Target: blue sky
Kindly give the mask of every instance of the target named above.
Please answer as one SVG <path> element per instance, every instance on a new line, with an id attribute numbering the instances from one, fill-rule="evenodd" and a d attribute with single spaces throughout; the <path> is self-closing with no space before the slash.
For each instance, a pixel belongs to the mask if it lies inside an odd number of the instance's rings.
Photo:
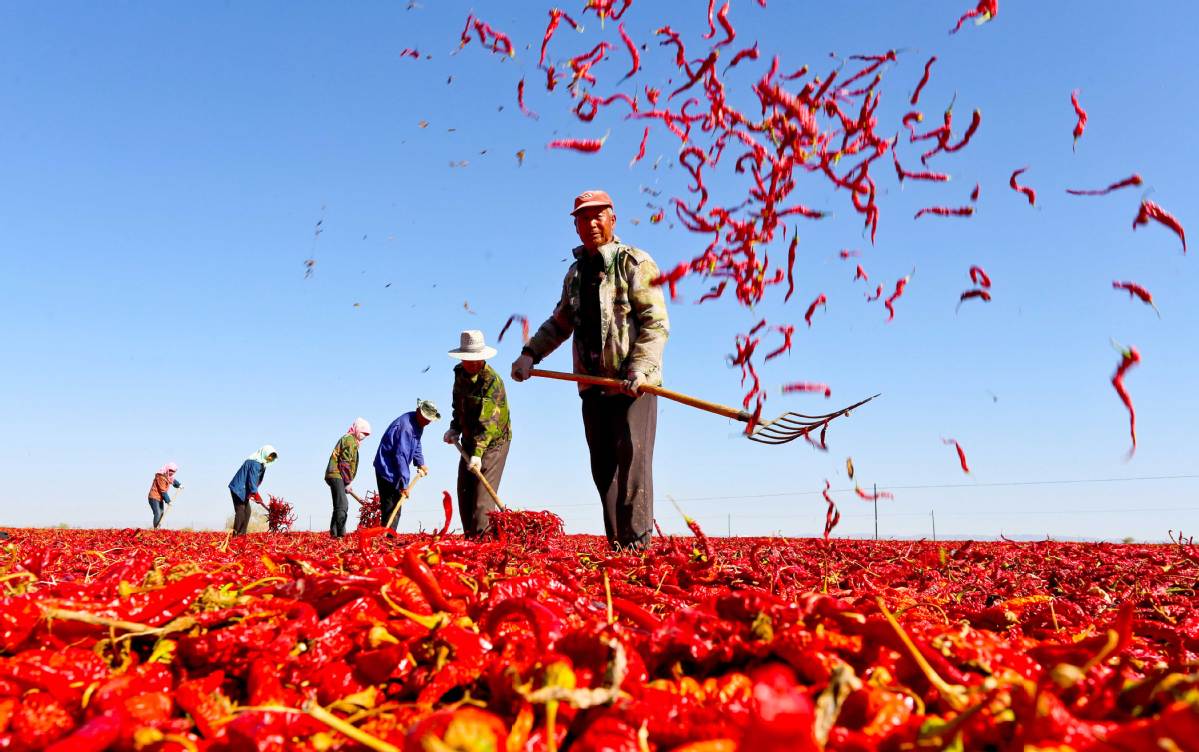
<path id="1" fill-rule="evenodd" d="M 540 322 L 552 309 L 575 237 L 566 211 L 575 192 L 602 186 L 617 200 L 618 233 L 668 267 L 701 251 L 704 240 L 668 223 L 650 225 L 643 186 L 679 196 L 686 188 L 674 138 L 655 128 L 646 159 L 630 168 L 643 125 L 606 110 L 589 125 L 574 120 L 568 99 L 544 92 L 536 62 L 548 4 L 447 2 L 355 4 L 353 13 L 318 3 L 5 5 L 0 11 L 2 261 L 0 293 L 7 367 L 0 371 L 0 471 L 10 480 L 0 524 L 147 525 L 146 490 L 157 466 L 174 459 L 186 488 L 167 524 L 218 527 L 231 510 L 224 487 L 244 456 L 268 441 L 281 452 L 263 487 L 296 505 L 300 527 L 326 527 L 330 507 L 322 469 L 335 441 L 358 414 L 380 431 L 421 395 L 448 406 L 453 347 L 462 328 L 482 328 L 492 340 L 511 312 Z M 935 166 L 955 175 L 949 185 L 896 185 L 889 165 L 879 165 L 881 224 L 872 248 L 844 194 L 819 177 L 803 177 L 796 197 L 835 216 L 801 224 L 796 296 L 785 306 L 777 295 L 752 312 L 724 300 L 696 307 L 703 281 L 683 284 L 664 365 L 669 387 L 730 404 L 740 400 L 739 375 L 724 364 L 734 336 L 762 317 L 801 324 L 793 353 L 761 369 L 770 395 L 765 412 L 822 411 L 879 391 L 884 397 L 832 428 L 828 455 L 800 444 L 766 448 L 740 439 L 732 422 L 663 403 L 656 455 L 657 515 L 665 531 L 684 529 L 668 494 L 713 533 L 819 535 L 823 524 L 822 481 L 847 490 L 844 459 L 853 456 L 861 481 L 896 490 L 879 512 L 883 535 L 927 536 L 934 511 L 939 535 L 1040 535 L 1164 539 L 1168 528 L 1199 528 L 1193 425 L 1198 421 L 1193 262 L 1160 226 L 1130 231 L 1139 193 L 1072 199 L 1063 188 L 1101 186 L 1138 171 L 1161 204 L 1194 225 L 1197 91 L 1190 65 L 1189 4 L 1005 2 L 993 23 L 945 34 L 968 2 L 799 4 L 737 1 L 730 16 L 741 43 L 781 54 L 783 70 L 834 65 L 827 55 L 903 51 L 886 75 L 881 120 L 895 124 L 929 54 L 939 58 L 920 104 L 931 120 L 956 93 L 958 123 L 980 107 L 984 124 L 970 147 Z M 577 533 L 602 531 L 573 388 L 559 382 L 509 383 L 515 437 L 501 493 L 512 506 L 557 510 Z M 651 34 L 668 21 L 700 55 L 706 5 L 638 1 L 624 19 L 631 36 L 649 44 L 642 72 L 619 91 L 668 78 L 671 54 Z M 407 530 L 438 521 L 440 488 L 452 488 L 456 455 L 439 441 L 445 423 L 433 425 L 425 448 L 434 474 L 404 513 Z M 583 36 L 561 29 L 550 54 L 559 61 L 608 38 L 618 49 L 597 71 L 603 92 L 628 69 L 614 26 L 588 15 Z M 1139 452 L 1127 463 L 1127 415 L 1108 382 L 1119 358 L 1108 339 L 1138 346 L 1145 361 L 1126 380 L 1138 410 Z M 892 324 L 835 251 L 858 247 L 869 274 L 888 283 L 917 268 Z M 507 61 L 473 44 L 456 54 L 461 24 L 470 10 L 517 40 L 517 57 Z M 978 215 L 968 221 L 910 219 L 919 206 L 962 203 L 976 181 L 983 185 Z M 954 308 L 972 263 L 985 267 L 995 282 L 993 302 Z M 872 509 L 842 489 L 840 536 L 872 533 Z M 612 133 L 597 156 L 545 150 L 552 137 L 594 138 Z M 1113 279 L 1134 279 L 1154 292 L 1163 317 L 1109 288 Z M 766 55 L 727 74 L 737 106 L 768 63 Z M 1022 165 L 1041 196 L 1035 209 L 1006 187 L 1009 172 Z M 1079 87 L 1091 118 L 1074 154 L 1070 92 Z M 780 395 L 783 382 L 827 381 L 834 397 Z M 725 197 L 742 188 L 726 165 L 708 184 Z M 941 436 L 958 438 L 974 471 L 964 476 Z M 536 122 L 517 112 L 514 87 L 523 75 Z M 520 341 L 505 337 L 495 364 L 505 376 Z M 803 308 L 822 291 L 830 303 L 804 328 Z M 357 488 L 372 488 L 370 438 Z M 1117 482 L 1011 486 L 1029 481 L 1127 479 Z M 545 365 L 569 368 L 567 347 Z M 399 58 L 408 46 L 433 59 Z M 916 153 L 900 145 L 909 170 Z"/>

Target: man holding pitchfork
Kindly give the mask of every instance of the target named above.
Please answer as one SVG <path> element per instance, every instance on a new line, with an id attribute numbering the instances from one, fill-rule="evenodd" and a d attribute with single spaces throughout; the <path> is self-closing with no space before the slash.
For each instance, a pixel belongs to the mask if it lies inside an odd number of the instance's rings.
<path id="1" fill-rule="evenodd" d="M 580 382 L 583 424 L 590 455 L 592 476 L 603 505 L 606 535 L 612 547 L 642 549 L 650 542 L 653 523 L 652 459 L 656 433 L 657 395 L 640 392 L 643 385 L 662 385 L 662 355 L 670 331 L 662 288 L 652 283 L 661 273 L 648 253 L 622 242 L 614 233 L 616 217 L 610 195 L 596 189 L 576 196 L 572 213 L 581 244 L 572 251 L 576 259 L 566 274 L 561 297 L 551 316 L 541 325 L 512 366 L 512 377 L 519 382 L 528 379 L 533 366 L 573 335 L 573 372 L 579 375 L 614 378 L 624 382 L 619 391 Z"/>

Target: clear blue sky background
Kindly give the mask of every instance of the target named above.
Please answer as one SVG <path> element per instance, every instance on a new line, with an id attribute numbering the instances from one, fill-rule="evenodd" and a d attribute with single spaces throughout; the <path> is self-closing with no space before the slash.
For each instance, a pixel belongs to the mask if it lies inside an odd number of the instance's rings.
<path id="1" fill-rule="evenodd" d="M 555 302 L 574 237 L 566 211 L 581 189 L 604 186 L 618 201 L 619 233 L 668 267 L 701 251 L 704 240 L 668 223 L 649 225 L 642 185 L 679 195 L 685 187 L 674 138 L 655 128 L 646 160 L 629 169 L 642 130 L 617 108 L 579 124 L 563 97 L 544 93 L 535 60 L 549 5 L 482 0 L 472 9 L 519 42 L 514 61 L 471 47 L 453 55 L 468 4 L 430 1 L 411 11 L 403 3 L 107 4 L 8 4 L 0 8 L 0 207 L 5 368 L 0 369 L 4 524 L 147 525 L 146 489 L 157 466 L 175 459 L 186 487 L 167 524 L 218 527 L 231 510 L 225 484 L 246 455 L 267 441 L 281 452 L 263 487 L 296 505 L 301 528 L 326 526 L 330 505 L 322 474 L 331 446 L 358 414 L 374 423 L 357 488 L 367 490 L 378 433 L 421 395 L 448 406 L 452 361 L 445 355 L 463 328 L 481 327 L 491 339 L 513 311 L 541 322 Z M 958 123 L 981 107 L 985 122 L 970 148 L 935 165 L 955 174 L 950 185 L 896 185 L 889 164 L 879 164 L 882 218 L 877 247 L 869 247 L 847 197 L 820 178 L 803 176 L 797 198 L 836 216 L 802 224 L 796 298 L 749 312 L 727 301 L 695 306 L 703 281 L 684 284 L 666 356 L 668 386 L 732 404 L 744 393 L 723 358 L 757 317 L 801 323 L 793 353 L 762 368 L 771 396 L 765 412 L 820 411 L 881 391 L 885 396 L 830 430 L 831 453 L 750 444 L 726 420 L 663 403 L 657 446 L 658 519 L 668 532 L 684 529 L 668 493 L 713 533 L 819 535 L 823 523 L 822 480 L 847 490 L 843 459 L 852 454 L 861 480 L 896 492 L 880 511 L 883 535 L 927 536 L 933 510 L 940 535 L 1039 535 L 1163 539 L 1168 528 L 1199 528 L 1194 432 L 1197 370 L 1195 272 L 1173 235 L 1157 226 L 1130 231 L 1139 193 L 1076 200 L 1062 189 L 1100 186 L 1139 171 L 1163 205 L 1196 226 L 1197 102 L 1189 3 L 1004 2 L 994 23 L 945 34 L 969 2 L 735 3 L 731 16 L 742 41 L 782 55 L 782 69 L 831 66 L 829 55 L 906 50 L 886 74 L 881 119 L 895 124 L 929 54 L 939 56 L 921 106 L 934 120 L 956 91 Z M 515 434 L 502 494 L 512 505 L 556 510 L 574 532 L 601 531 L 574 389 L 559 382 L 508 383 Z M 620 90 L 669 77 L 671 52 L 657 46 L 652 30 L 669 21 L 700 55 L 706 4 L 636 2 L 625 21 L 631 35 L 648 46 L 644 72 Z M 432 475 L 405 512 L 403 528 L 434 525 L 457 459 L 440 440 L 444 421 L 426 435 Z M 618 49 L 597 71 L 604 92 L 628 69 L 614 26 L 588 16 L 583 37 L 563 28 L 550 51 L 560 61 L 607 37 Z M 1140 450 L 1127 464 L 1127 415 L 1108 382 L 1118 360 L 1110 338 L 1139 346 L 1145 361 L 1127 380 L 1139 412 Z M 893 324 L 835 253 L 859 247 L 872 280 L 893 281 L 917 267 Z M 979 213 L 971 220 L 910 220 L 918 206 L 962 203 L 976 181 L 983 185 Z M 954 307 L 974 262 L 995 280 L 993 303 Z M 871 508 L 842 489 L 840 536 L 871 532 Z M 596 137 L 613 132 L 598 156 L 545 150 L 551 137 Z M 1163 318 L 1109 287 L 1113 279 L 1135 279 L 1156 293 Z M 1091 116 L 1087 133 L 1072 154 L 1070 91 L 1078 87 Z M 1008 173 L 1024 164 L 1041 198 L 1035 210 L 1006 186 Z M 727 75 L 739 107 L 770 57 Z M 780 395 L 783 382 L 827 381 L 834 398 Z M 999 485 L 1026 481 L 1193 476 L 1189 478 L 1052 485 Z M 955 436 L 968 451 L 973 472 L 964 476 L 941 436 Z M 538 122 L 517 113 L 515 84 L 524 75 Z M 802 309 L 821 291 L 831 302 L 807 330 Z M 708 183 L 728 197 L 738 188 L 727 166 Z M 495 363 L 505 376 L 520 340 L 509 337 Z M 545 365 L 569 368 L 567 347 Z M 399 58 L 411 46 L 433 59 Z"/>

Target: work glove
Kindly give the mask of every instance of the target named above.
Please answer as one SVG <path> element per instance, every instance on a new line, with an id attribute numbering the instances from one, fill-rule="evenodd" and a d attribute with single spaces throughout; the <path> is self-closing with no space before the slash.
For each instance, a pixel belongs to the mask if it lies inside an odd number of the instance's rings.
<path id="1" fill-rule="evenodd" d="M 445 432 L 443 438 L 444 442 L 451 445 L 457 443 L 460 437 L 460 432 L 451 428 Z"/>
<path id="2" fill-rule="evenodd" d="M 256 492 L 250 494 L 247 499 L 248 501 L 252 501 L 261 505 L 265 506 L 265 505 L 260 495 Z"/>
<path id="3" fill-rule="evenodd" d="M 428 475 L 429 469 L 427 465 L 423 465 L 417 468 L 418 477 L 424 477 Z"/>
<path id="4" fill-rule="evenodd" d="M 511 375 L 514 380 L 518 382 L 522 382 L 528 379 L 534 364 L 532 356 L 527 354 L 523 354 L 512 363 Z"/>
<path id="5" fill-rule="evenodd" d="M 481 457 L 477 456 L 472 456 L 469 461 L 468 465 L 471 472 L 476 473 L 481 473 Z"/>
<path id="6" fill-rule="evenodd" d="M 624 383 L 622 389 L 625 393 L 635 397 L 639 395 L 641 388 L 647 384 L 647 380 L 644 374 L 637 371 L 630 371 Z"/>

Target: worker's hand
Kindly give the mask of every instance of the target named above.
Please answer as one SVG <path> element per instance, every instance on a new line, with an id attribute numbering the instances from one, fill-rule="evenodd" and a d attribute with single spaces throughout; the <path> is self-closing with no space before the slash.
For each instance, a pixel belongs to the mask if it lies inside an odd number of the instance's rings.
<path id="1" fill-rule="evenodd" d="M 477 456 L 472 456 L 469 461 L 468 465 L 469 469 L 472 473 L 481 473 L 481 457 Z"/>
<path id="2" fill-rule="evenodd" d="M 635 397 L 639 395 L 641 388 L 647 384 L 647 380 L 644 374 L 636 371 L 630 371 L 623 385 L 622 391 L 627 394 Z"/>
<path id="3" fill-rule="evenodd" d="M 260 495 L 256 492 L 250 494 L 247 499 L 249 501 L 253 501 L 261 505 L 265 506 Z"/>
<path id="4" fill-rule="evenodd" d="M 400 491 L 400 495 L 402 499 L 407 499 L 409 496 L 409 490 L 406 488 Z"/>
<path id="5" fill-rule="evenodd" d="M 456 443 L 460 437 L 460 432 L 451 428 L 446 431 L 443 437 L 444 442 L 451 445 Z"/>
<path id="6" fill-rule="evenodd" d="M 348 495 L 352 495 L 355 493 L 354 492 L 351 486 L 347 484 L 345 487 L 345 490 Z"/>
<path id="7" fill-rule="evenodd" d="M 532 356 L 527 354 L 523 354 L 512 363 L 511 375 L 514 380 L 518 382 L 522 382 L 528 379 L 530 375 L 530 371 L 534 365 Z"/>
<path id="8" fill-rule="evenodd" d="M 429 469 L 427 465 L 423 465 L 417 468 L 418 477 L 424 477 L 428 475 Z"/>

